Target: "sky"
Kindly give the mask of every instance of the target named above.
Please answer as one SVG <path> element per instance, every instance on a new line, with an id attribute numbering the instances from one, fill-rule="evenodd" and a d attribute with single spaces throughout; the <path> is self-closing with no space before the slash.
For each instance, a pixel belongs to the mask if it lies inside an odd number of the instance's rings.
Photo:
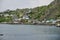
<path id="1" fill-rule="evenodd" d="M 4 11 L 8 9 L 13 10 L 17 9 L 18 7 L 19 9 L 26 8 L 33 8 L 39 6 L 46 5 L 50 4 L 53 0 L 0 0 L 0 11 Z"/>

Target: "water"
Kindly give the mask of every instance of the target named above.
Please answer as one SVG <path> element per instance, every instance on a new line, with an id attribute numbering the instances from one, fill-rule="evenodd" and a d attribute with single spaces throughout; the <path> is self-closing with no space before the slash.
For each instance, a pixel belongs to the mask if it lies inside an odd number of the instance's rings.
<path id="1" fill-rule="evenodd" d="M 0 34 L 4 34 L 4 36 L 0 36 L 0 40 L 60 40 L 60 28 L 58 27 L 52 26 L 48 26 L 44 25 L 46 26 L 42 25 L 12 25 L 4 24 L 0 24 Z"/>

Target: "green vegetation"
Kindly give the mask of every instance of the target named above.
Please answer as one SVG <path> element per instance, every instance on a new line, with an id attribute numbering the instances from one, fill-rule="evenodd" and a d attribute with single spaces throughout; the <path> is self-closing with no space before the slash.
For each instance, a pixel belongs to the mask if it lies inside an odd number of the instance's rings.
<path id="1" fill-rule="evenodd" d="M 47 5 L 43 6 L 32 8 L 28 9 L 30 8 L 21 9 L 11 10 L 7 10 L 3 12 L 0 12 L 0 14 L 3 14 L 2 16 L 0 15 L 0 22 L 9 22 L 13 21 L 13 17 L 11 16 L 4 17 L 6 16 L 3 15 L 7 14 L 12 15 L 14 16 L 14 15 L 18 18 L 22 18 L 25 14 L 27 12 L 30 10 L 31 10 L 31 13 L 30 11 L 28 15 L 31 21 L 32 19 L 35 20 L 40 20 L 38 21 L 46 20 L 55 19 L 53 20 L 60 19 L 60 0 L 54 0 L 54 1 L 50 3 L 50 4 L 46 6 Z M 22 21 L 27 23 L 28 20 L 24 19 L 26 20 L 22 20 Z"/>

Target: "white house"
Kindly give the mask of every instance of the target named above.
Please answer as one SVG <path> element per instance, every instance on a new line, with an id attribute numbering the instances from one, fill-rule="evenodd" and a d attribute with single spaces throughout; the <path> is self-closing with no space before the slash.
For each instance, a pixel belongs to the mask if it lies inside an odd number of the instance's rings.
<path id="1" fill-rule="evenodd" d="M 23 19 L 29 19 L 29 18 L 26 14 L 25 16 L 24 14 Z"/>
<path id="2" fill-rule="evenodd" d="M 50 23 L 54 24 L 56 23 L 56 20 L 50 19 L 52 20 L 47 20 L 46 23 L 52 22 Z"/>
<path id="3" fill-rule="evenodd" d="M 4 14 L 5 17 L 9 16 L 13 16 L 13 14 L 9 15 L 10 14 Z"/>

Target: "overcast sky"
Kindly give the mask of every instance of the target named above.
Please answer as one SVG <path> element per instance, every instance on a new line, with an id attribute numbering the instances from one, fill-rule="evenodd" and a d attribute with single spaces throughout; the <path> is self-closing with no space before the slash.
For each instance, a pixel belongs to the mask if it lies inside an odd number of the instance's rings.
<path id="1" fill-rule="evenodd" d="M 13 9 L 14 10 L 18 8 L 20 9 L 21 8 L 31 8 L 44 5 L 47 5 L 53 1 L 54 0 L 0 0 L 0 11 L 5 11 L 3 10 L 11 9 L 12 10 Z"/>

